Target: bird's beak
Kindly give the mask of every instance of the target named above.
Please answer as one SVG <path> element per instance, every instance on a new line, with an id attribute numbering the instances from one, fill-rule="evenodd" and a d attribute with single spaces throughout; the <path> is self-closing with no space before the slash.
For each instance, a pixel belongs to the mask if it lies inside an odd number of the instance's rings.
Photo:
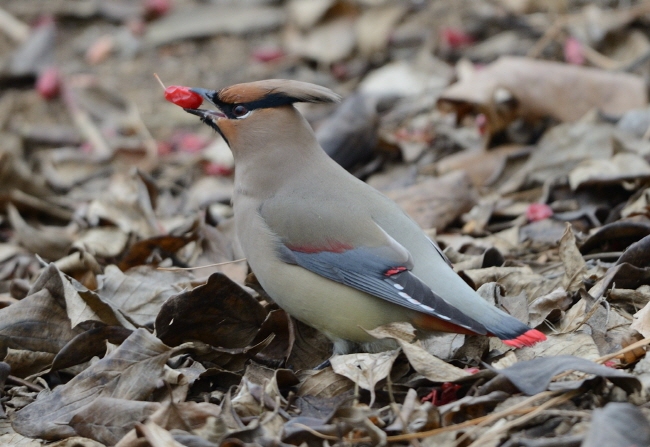
<path id="1" fill-rule="evenodd" d="M 219 118 L 224 118 L 227 116 L 221 112 L 217 110 L 199 109 L 194 109 L 184 108 L 185 111 L 191 114 L 198 116 L 203 120 L 210 120 L 215 121 Z"/>
<path id="2" fill-rule="evenodd" d="M 217 95 L 217 91 L 200 88 L 189 88 L 190 91 L 199 95 L 206 101 L 207 101 L 212 104 L 215 105 L 211 98 L 213 98 Z"/>
<path id="3" fill-rule="evenodd" d="M 216 110 L 202 109 L 198 109 L 184 108 L 185 111 L 191 114 L 198 116 L 202 122 L 206 124 L 220 134 L 229 146 L 228 140 L 218 125 L 218 120 L 222 118 L 226 118 L 226 116 L 215 103 L 212 98 L 217 97 L 217 92 L 213 90 L 209 90 L 200 88 L 192 88 L 189 90 L 199 95 L 206 101 L 216 107 Z"/>
<path id="4" fill-rule="evenodd" d="M 184 108 L 185 111 L 200 117 L 202 121 L 211 126 L 211 127 L 215 127 L 218 119 L 227 117 L 226 115 L 220 111 L 217 106 L 217 110 Z M 199 95 L 206 101 L 211 104 L 216 106 L 212 99 L 217 93 L 217 91 L 199 88 L 192 88 L 189 90 Z"/>

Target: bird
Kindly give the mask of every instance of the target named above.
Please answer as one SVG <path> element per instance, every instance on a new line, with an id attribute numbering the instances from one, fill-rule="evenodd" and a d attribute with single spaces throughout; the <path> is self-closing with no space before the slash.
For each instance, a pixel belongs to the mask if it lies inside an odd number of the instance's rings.
<path id="1" fill-rule="evenodd" d="M 531 346 L 546 339 L 543 333 L 528 326 L 485 300 L 457 274 L 443 252 L 397 204 L 372 187 L 349 173 L 329 157 L 319 145 L 312 128 L 296 107 L 296 103 L 335 103 L 341 97 L 326 87 L 294 80 L 270 79 L 234 85 L 217 90 L 189 88 L 216 108 L 184 108 L 221 135 L 232 151 L 235 163 L 232 203 L 237 237 L 251 269 L 267 294 L 290 315 L 325 334 L 333 343 L 334 354 L 383 351 L 395 348 L 395 340 L 377 340 L 366 331 L 391 323 L 408 322 L 419 331 L 495 336 L 511 347 Z"/>

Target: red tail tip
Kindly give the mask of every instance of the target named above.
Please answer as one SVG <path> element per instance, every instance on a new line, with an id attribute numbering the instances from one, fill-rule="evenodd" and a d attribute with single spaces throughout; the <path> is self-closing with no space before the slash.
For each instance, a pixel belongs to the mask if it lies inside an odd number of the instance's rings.
<path id="1" fill-rule="evenodd" d="M 539 342 L 543 341 L 547 339 L 545 335 L 539 331 L 535 329 L 531 329 L 523 334 L 513 339 L 507 340 L 502 340 L 504 344 L 517 348 L 521 348 L 525 346 L 532 346 Z"/>

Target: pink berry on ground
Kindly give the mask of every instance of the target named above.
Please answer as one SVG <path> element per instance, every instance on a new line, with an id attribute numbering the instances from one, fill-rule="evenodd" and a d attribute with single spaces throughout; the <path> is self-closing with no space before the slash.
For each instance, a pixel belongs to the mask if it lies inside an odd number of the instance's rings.
<path id="1" fill-rule="evenodd" d="M 547 204 L 541 203 L 533 203 L 528 206 L 526 212 L 526 216 L 529 222 L 534 222 L 543 220 L 553 215 L 553 211 Z"/>

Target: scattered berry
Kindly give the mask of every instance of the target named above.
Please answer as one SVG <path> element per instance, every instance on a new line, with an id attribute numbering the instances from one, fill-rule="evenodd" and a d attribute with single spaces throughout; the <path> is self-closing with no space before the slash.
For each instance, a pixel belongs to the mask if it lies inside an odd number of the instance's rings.
<path id="1" fill-rule="evenodd" d="M 144 0 L 143 5 L 145 16 L 150 19 L 157 18 L 162 16 L 168 13 L 172 6 L 170 0 Z"/>
<path id="2" fill-rule="evenodd" d="M 459 385 L 450 382 L 446 382 L 441 385 L 440 389 L 434 389 L 426 396 L 421 399 L 422 402 L 430 401 L 436 406 L 444 405 L 448 403 L 452 402 L 458 399 L 457 393 L 462 387 Z"/>
<path id="3" fill-rule="evenodd" d="M 348 78 L 350 74 L 349 67 L 345 63 L 339 62 L 331 65 L 331 73 L 336 79 L 340 80 L 344 80 Z"/>
<path id="4" fill-rule="evenodd" d="M 486 135 L 488 131 L 488 123 L 486 115 L 482 113 L 480 113 L 476 116 L 475 121 L 475 123 L 478 128 L 479 132 L 482 136 Z"/>
<path id="5" fill-rule="evenodd" d="M 450 48 L 455 49 L 467 46 L 474 42 L 474 38 L 461 29 L 457 28 L 449 27 L 444 27 L 440 32 L 441 37 L 444 43 Z"/>
<path id="6" fill-rule="evenodd" d="M 220 163 L 212 162 L 208 162 L 204 167 L 204 174 L 211 176 L 226 176 L 231 175 L 233 171 L 232 167 Z"/>
<path id="7" fill-rule="evenodd" d="M 279 59 L 283 58 L 285 55 L 281 48 L 275 47 L 259 47 L 252 52 L 252 57 L 255 61 L 265 63 L 273 61 Z"/>
<path id="8" fill-rule="evenodd" d="M 553 215 L 553 211 L 547 204 L 541 203 L 533 203 L 528 206 L 526 213 L 526 217 L 530 222 L 534 222 L 538 221 L 543 220 Z"/>
<path id="9" fill-rule="evenodd" d="M 563 49 L 565 61 L 570 64 L 579 65 L 584 65 L 585 61 L 584 47 L 581 42 L 577 39 L 573 37 L 570 37 L 565 40 Z"/>
<path id="10" fill-rule="evenodd" d="M 199 152 L 209 144 L 209 140 L 202 136 L 187 132 L 178 132 L 172 136 L 171 141 L 172 146 L 177 152 L 195 153 Z"/>
<path id="11" fill-rule="evenodd" d="M 81 152 L 85 154 L 92 154 L 94 150 L 94 149 L 93 145 L 87 142 L 84 142 L 80 147 Z"/>
<path id="12" fill-rule="evenodd" d="M 49 67 L 40 73 L 36 81 L 35 87 L 37 91 L 44 99 L 49 100 L 54 98 L 59 95 L 61 81 L 59 72 L 56 67 Z"/>

